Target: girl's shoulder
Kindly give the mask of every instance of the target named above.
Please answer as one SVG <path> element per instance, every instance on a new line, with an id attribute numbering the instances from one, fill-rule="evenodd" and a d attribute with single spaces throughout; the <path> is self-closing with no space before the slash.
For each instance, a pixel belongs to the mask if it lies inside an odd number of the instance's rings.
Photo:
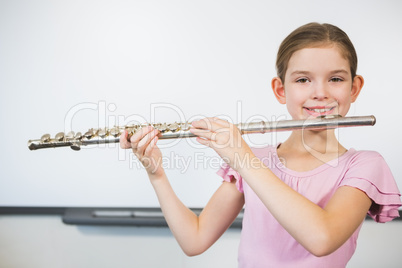
<path id="1" fill-rule="evenodd" d="M 373 203 L 368 213 L 376 222 L 387 222 L 399 216 L 398 208 L 402 205 L 400 197 L 401 195 L 395 180 L 389 167 L 382 155 L 376 151 L 360 150 L 359 151 L 351 149 L 345 165 L 345 174 L 339 186 L 350 186 L 357 188 L 366 193 Z"/>
<path id="2" fill-rule="evenodd" d="M 368 163 L 373 164 L 376 166 L 380 165 L 389 167 L 388 166 L 384 158 L 379 152 L 370 150 L 356 150 L 352 148 L 347 151 L 346 156 L 348 157 L 345 157 L 349 165 L 359 165 L 363 164 L 367 165 Z"/>
<path id="3" fill-rule="evenodd" d="M 357 150 L 353 148 L 349 149 L 349 151 L 356 157 L 382 157 L 382 156 L 379 152 L 371 150 Z"/>

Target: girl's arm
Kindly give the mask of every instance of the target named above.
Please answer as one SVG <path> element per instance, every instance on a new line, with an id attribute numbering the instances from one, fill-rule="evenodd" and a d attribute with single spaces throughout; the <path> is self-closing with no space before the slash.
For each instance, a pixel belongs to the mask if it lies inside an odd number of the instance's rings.
<path id="1" fill-rule="evenodd" d="M 233 222 L 243 207 L 244 203 L 244 199 L 243 194 L 238 191 L 234 182 L 228 183 L 224 182 L 213 195 L 199 216 L 186 207 L 178 198 L 171 187 L 167 178 L 164 176 L 160 178 L 151 180 L 159 201 L 163 213 L 171 231 L 186 255 L 191 256 L 200 254 L 207 250 L 227 229 Z"/>
<path id="2" fill-rule="evenodd" d="M 194 122 L 191 132 L 199 136 L 197 140 L 201 143 L 212 148 L 234 169 L 239 172 L 242 177 L 253 190 L 275 218 L 293 237 L 311 253 L 317 256 L 323 256 L 331 253 L 341 246 L 353 233 L 363 221 L 372 202 L 366 194 L 359 190 L 348 186 L 340 187 L 328 203 L 323 209 L 294 190 L 282 181 L 256 157 L 241 137 L 239 130 L 233 124 L 217 118 L 212 118 Z"/>
<path id="3" fill-rule="evenodd" d="M 186 207 L 177 197 L 172 188 L 162 167 L 162 156 L 160 150 L 156 145 L 158 138 L 158 131 L 149 127 L 142 129 L 128 140 L 127 132 L 125 130 L 120 139 L 120 146 L 125 149 L 131 148 L 144 166 L 148 174 L 149 178 L 158 198 L 162 211 L 169 226 L 172 232 L 185 254 L 192 256 L 200 254 L 209 248 L 225 231 L 235 219 L 241 210 L 244 204 L 244 195 L 238 191 L 234 182 L 228 183 L 223 183 L 214 194 L 199 216 Z"/>

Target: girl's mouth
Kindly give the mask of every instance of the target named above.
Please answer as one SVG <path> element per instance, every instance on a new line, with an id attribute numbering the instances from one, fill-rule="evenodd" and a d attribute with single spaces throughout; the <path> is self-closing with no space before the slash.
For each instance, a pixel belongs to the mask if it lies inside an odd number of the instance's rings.
<path id="1" fill-rule="evenodd" d="M 331 107 L 317 106 L 315 107 L 303 107 L 307 112 L 309 115 L 314 116 L 327 115 L 331 114 L 336 107 L 336 106 Z"/>

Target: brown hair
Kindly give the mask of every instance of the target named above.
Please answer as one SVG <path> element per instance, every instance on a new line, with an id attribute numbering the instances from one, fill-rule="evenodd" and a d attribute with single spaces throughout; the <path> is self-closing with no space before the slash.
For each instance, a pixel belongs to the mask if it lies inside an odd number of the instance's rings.
<path id="1" fill-rule="evenodd" d="M 358 60 L 354 46 L 345 32 L 336 26 L 329 24 L 309 23 L 298 28 L 291 33 L 284 39 L 279 48 L 276 61 L 277 76 L 284 82 L 286 72 L 288 67 L 288 63 L 293 53 L 301 49 L 309 47 L 319 47 L 333 44 L 339 46 L 342 54 L 349 62 L 352 79 L 356 76 L 357 64 Z"/>

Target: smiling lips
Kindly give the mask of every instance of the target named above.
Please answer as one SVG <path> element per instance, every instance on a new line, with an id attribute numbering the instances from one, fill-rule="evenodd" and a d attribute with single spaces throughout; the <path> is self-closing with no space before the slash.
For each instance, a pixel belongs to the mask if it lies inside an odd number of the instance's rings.
<path id="1" fill-rule="evenodd" d="M 317 106 L 313 107 L 303 107 L 307 112 L 309 115 L 313 116 L 326 115 L 331 114 L 334 109 L 336 108 L 335 106 L 331 107 L 320 106 Z"/>

